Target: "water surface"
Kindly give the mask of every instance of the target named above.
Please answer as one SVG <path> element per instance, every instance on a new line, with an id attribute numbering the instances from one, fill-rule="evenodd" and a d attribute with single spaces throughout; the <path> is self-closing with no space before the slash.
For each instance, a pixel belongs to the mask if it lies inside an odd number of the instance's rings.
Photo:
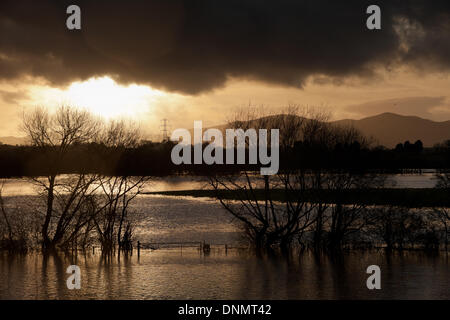
<path id="1" fill-rule="evenodd" d="M 208 183 L 204 177 L 190 176 L 171 176 L 167 177 L 162 177 L 153 178 L 144 185 L 143 192 L 168 191 L 189 190 L 193 190 L 209 188 Z M 430 172 L 426 171 L 421 174 L 390 174 L 386 175 L 387 179 L 386 184 L 387 187 L 398 188 L 431 188 L 435 187 L 437 182 L 434 171 Z M 6 196 L 35 195 L 38 190 L 26 177 L 21 179 L 4 179 L 5 183 L 3 193 Z"/>
<path id="2" fill-rule="evenodd" d="M 437 256 L 418 252 L 388 255 L 381 251 L 363 252 L 355 251 L 339 256 L 319 256 L 309 253 L 294 256 L 289 259 L 282 257 L 259 257 L 245 250 L 231 249 L 225 251 L 225 244 L 236 247 L 242 245 L 241 232 L 229 214 L 213 199 L 148 195 L 139 195 L 131 205 L 132 216 L 136 220 L 135 239 L 144 243 L 153 242 L 205 242 L 214 245 L 211 254 L 206 256 L 196 248 L 176 245 L 173 249 L 142 250 L 139 260 L 135 251 L 133 257 L 117 256 L 104 260 L 98 252 L 73 256 L 55 255 L 45 257 L 38 253 L 22 255 L 10 255 L 0 252 L 0 299 L 450 299 L 450 271 L 448 257 L 442 254 Z M 6 182 L 4 192 L 7 209 L 22 216 L 39 208 L 42 201 L 31 184 L 23 180 L 11 179 Z M 154 181 L 147 186 L 148 191 L 159 191 L 196 189 L 204 187 L 204 181 L 199 178 L 176 177 Z M 80 265 L 82 273 L 82 290 L 67 290 L 65 269 L 72 264 Z M 382 274 L 382 290 L 368 290 L 366 286 L 366 268 L 373 264 L 380 265 Z M 403 182 L 409 187 L 425 187 L 432 184 L 433 174 L 425 175 L 402 175 Z"/>
<path id="3" fill-rule="evenodd" d="M 206 256 L 195 248 L 148 251 L 142 251 L 139 260 L 135 253 L 132 257 L 115 257 L 106 260 L 98 254 L 79 255 L 75 258 L 61 255 L 44 257 L 40 254 L 30 254 L 23 256 L 9 256 L 3 253 L 0 257 L 0 299 L 450 299 L 449 281 L 450 275 L 448 258 L 444 256 L 431 256 L 418 252 L 406 252 L 402 254 L 387 255 L 383 252 L 354 252 L 334 257 L 309 253 L 294 256 L 289 259 L 278 257 L 258 257 L 247 251 L 232 249 L 225 253 L 225 249 L 216 247 Z M 366 286 L 366 267 L 372 264 L 380 265 L 382 290 L 368 290 Z M 65 271 L 70 264 L 77 264 L 81 269 L 81 290 L 69 290 L 66 286 L 67 275 Z"/>

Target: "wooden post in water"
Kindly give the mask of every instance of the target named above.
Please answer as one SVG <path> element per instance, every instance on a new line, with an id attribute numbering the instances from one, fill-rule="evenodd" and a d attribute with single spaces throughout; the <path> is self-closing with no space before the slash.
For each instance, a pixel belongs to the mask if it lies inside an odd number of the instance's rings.
<path id="1" fill-rule="evenodd" d="M 93 246 L 92 249 L 92 253 L 94 256 L 95 252 L 95 246 Z"/>
<path id="2" fill-rule="evenodd" d="M 203 253 L 205 254 L 209 254 L 210 250 L 210 244 L 206 244 L 204 240 L 203 242 L 203 247 L 202 245 Z"/>

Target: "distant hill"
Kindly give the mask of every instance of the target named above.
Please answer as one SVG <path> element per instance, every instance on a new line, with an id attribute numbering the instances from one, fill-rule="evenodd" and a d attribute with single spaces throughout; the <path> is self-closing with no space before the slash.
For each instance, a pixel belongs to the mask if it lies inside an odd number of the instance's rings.
<path id="1" fill-rule="evenodd" d="M 356 120 L 347 119 L 329 122 L 335 125 L 348 127 L 349 126 L 356 128 L 367 137 L 373 138 L 375 143 L 389 148 L 393 148 L 399 143 L 408 140 L 412 143 L 420 139 L 425 147 L 430 147 L 437 143 L 440 143 L 446 140 L 450 140 L 450 121 L 438 122 L 429 120 L 414 116 L 405 116 L 392 113 L 383 113 L 378 115 Z M 226 125 L 213 126 L 224 132 Z M 193 136 L 193 128 L 189 131 Z"/>
<path id="2" fill-rule="evenodd" d="M 338 125 L 352 126 L 361 131 L 364 135 L 374 138 L 378 144 L 391 148 L 400 142 L 404 142 L 408 140 L 412 143 L 420 139 L 424 145 L 429 147 L 446 140 L 450 139 L 450 121 L 438 122 L 433 121 L 414 116 L 405 116 L 392 113 L 383 113 L 378 115 L 357 120 L 352 120 L 348 119 L 335 121 L 331 122 Z"/>
<path id="3" fill-rule="evenodd" d="M 375 139 L 376 143 L 391 148 L 395 147 L 400 142 L 404 142 L 408 139 L 412 144 L 417 140 L 421 140 L 426 148 L 446 140 L 450 140 L 450 121 L 437 122 L 414 116 L 405 116 L 392 113 L 383 113 L 378 115 L 356 120 L 347 119 L 329 122 L 336 125 L 351 126 L 361 131 L 366 136 Z M 0 137 L 0 143 L 12 145 L 22 145 L 27 143 L 25 137 L 10 137 Z M 226 125 L 215 126 L 213 127 L 225 131 Z M 193 137 L 193 129 L 190 129 L 191 134 Z"/>
<path id="4" fill-rule="evenodd" d="M 26 138 L 22 137 L 6 136 L 8 137 L 0 137 L 0 144 L 15 145 L 22 145 L 26 144 Z"/>

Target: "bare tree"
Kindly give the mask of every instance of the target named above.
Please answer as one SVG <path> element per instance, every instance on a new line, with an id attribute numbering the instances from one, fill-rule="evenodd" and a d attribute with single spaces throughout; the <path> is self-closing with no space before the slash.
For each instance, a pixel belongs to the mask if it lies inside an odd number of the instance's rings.
<path id="1" fill-rule="evenodd" d="M 330 203 L 323 195 L 332 192 L 339 194 L 351 189 L 361 189 L 382 185 L 382 178 L 376 179 L 374 175 L 346 169 L 335 169 L 327 167 L 329 159 L 324 159 L 336 152 L 337 148 L 356 150 L 369 147 L 370 142 L 354 128 L 335 127 L 326 121 L 330 118 L 327 113 L 314 108 L 304 108 L 291 104 L 282 115 L 267 115 L 253 108 L 238 112 L 228 125 L 232 128 L 241 128 L 243 132 L 249 128 L 260 129 L 280 129 L 280 152 L 284 157 L 282 167 L 275 176 L 260 176 L 248 171 L 241 172 L 241 176 L 218 174 L 212 174 L 209 179 L 219 201 L 242 225 L 246 233 L 257 248 L 277 246 L 285 250 L 296 242 L 305 247 L 307 236 L 312 233 L 314 246 L 339 247 L 348 236 L 361 230 L 368 221 L 364 214 L 366 206 L 361 204 L 349 205 L 341 203 L 339 196 L 336 203 Z M 228 199 L 231 192 L 239 200 L 233 201 Z M 274 194 L 277 199 L 282 201 L 274 201 Z"/>
<path id="2" fill-rule="evenodd" d="M 133 224 L 131 219 L 129 219 L 129 205 L 140 193 L 144 185 L 148 180 L 148 177 L 131 177 L 130 176 L 102 176 L 99 180 L 100 192 L 97 201 L 108 204 L 95 216 L 93 221 L 98 234 L 98 238 L 104 252 L 110 252 L 114 249 L 116 243 L 119 249 L 130 250 L 132 246 L 132 240 Z M 109 153 L 114 154 L 120 154 L 119 149 L 134 148 L 138 146 L 141 139 L 141 134 L 139 128 L 132 124 L 124 121 L 112 121 L 106 125 L 101 135 L 101 141 L 106 146 Z"/>
<path id="3" fill-rule="evenodd" d="M 13 233 L 12 229 L 11 224 L 9 221 L 8 215 L 6 211 L 4 202 L 2 194 L 3 194 L 4 182 L 3 180 L 0 185 L 0 207 L 3 217 L 7 229 L 7 233 L 9 241 L 12 241 L 13 239 Z"/>
<path id="4" fill-rule="evenodd" d="M 438 222 L 443 228 L 444 236 L 445 250 L 448 251 L 449 236 L 450 230 L 450 210 L 447 208 L 440 207 L 438 208 L 434 208 L 432 213 Z M 438 180 L 436 187 L 448 192 L 450 189 L 450 173 L 448 172 L 436 173 L 437 182 Z"/>
<path id="5" fill-rule="evenodd" d="M 114 250 L 116 243 L 119 249 L 130 250 L 131 246 L 133 226 L 132 222 L 129 218 L 129 203 L 138 196 L 147 179 L 146 177 L 137 177 L 118 176 L 114 177 L 102 177 L 99 182 L 102 190 L 99 200 L 102 203 L 108 203 L 93 219 L 97 232 L 100 243 L 104 252 L 110 252 Z"/>
<path id="6" fill-rule="evenodd" d="M 26 251 L 30 236 L 33 223 L 26 214 L 18 214 L 20 209 L 16 208 L 14 209 L 7 205 L 3 196 L 4 181 L 0 181 L 0 209 L 1 213 L 0 218 L 0 249 L 6 249 L 10 251 L 19 252 Z"/>
<path id="7" fill-rule="evenodd" d="M 258 176 L 251 172 L 242 172 L 241 176 L 225 175 L 210 175 L 211 186 L 216 190 L 216 196 L 225 209 L 241 222 L 246 234 L 257 248 L 268 248 L 276 246 L 287 250 L 293 241 L 301 239 L 303 234 L 314 222 L 314 212 L 317 204 L 308 201 L 304 195 L 311 186 L 311 176 L 304 170 L 287 166 L 272 176 Z M 302 138 L 310 127 L 321 128 L 323 114 L 314 113 L 309 110 L 292 105 L 288 107 L 285 113 L 281 115 L 264 115 L 256 109 L 249 109 L 247 113 L 242 111 L 229 123 L 230 128 L 242 128 L 242 133 L 249 128 L 260 129 L 279 129 L 280 135 L 280 151 L 285 154 L 294 147 L 296 141 Z M 227 200 L 222 191 L 231 192 L 237 197 L 238 201 Z M 274 200 L 275 193 L 283 196 L 283 203 Z"/>
<path id="8" fill-rule="evenodd" d="M 315 200 L 317 205 L 313 229 L 313 246 L 317 249 L 325 247 L 335 249 L 340 248 L 347 237 L 362 230 L 368 219 L 364 215 L 366 206 L 360 203 L 350 204 L 342 203 L 342 196 L 349 191 L 381 186 L 385 183 L 383 177 L 350 168 L 342 168 L 330 166 L 328 162 L 323 163 L 320 158 L 334 155 L 340 151 L 358 151 L 365 148 L 369 148 L 371 142 L 355 128 L 329 125 L 327 115 L 320 114 L 306 122 L 302 131 L 301 152 L 300 158 L 305 157 L 311 160 L 305 165 L 310 168 L 309 173 L 311 177 L 310 192 L 316 194 Z M 323 195 L 329 193 L 335 194 L 334 203 L 330 203 Z"/>
<path id="9" fill-rule="evenodd" d="M 40 187 L 41 193 L 46 202 L 41 231 L 43 249 L 54 249 L 56 246 L 66 248 L 71 245 L 77 246 L 78 239 L 85 245 L 91 231 L 96 229 L 95 218 L 123 198 L 129 203 L 130 199 L 125 196 L 140 184 L 128 182 L 128 177 L 107 177 L 99 173 L 91 173 L 88 169 L 80 168 L 79 172 L 68 175 L 61 175 L 64 171 L 63 165 L 72 147 L 94 142 L 112 148 L 123 148 L 130 147 L 138 143 L 139 136 L 134 128 L 126 127 L 122 121 L 111 122 L 107 125 L 95 118 L 86 111 L 67 106 L 62 106 L 54 114 L 43 108 L 38 108 L 29 114 L 25 114 L 23 120 L 23 128 L 32 145 L 40 149 L 43 160 L 40 165 L 44 165 L 46 178 L 32 177 L 33 183 Z M 115 187 L 109 190 L 104 186 L 108 184 Z M 115 189 L 118 181 L 123 188 Z M 107 193 L 108 197 L 101 197 L 101 193 Z"/>
<path id="10" fill-rule="evenodd" d="M 450 230 L 450 210 L 447 208 L 433 208 L 432 214 L 434 218 L 440 225 L 443 230 L 445 250 L 448 251 L 449 238 Z"/>
<path id="11" fill-rule="evenodd" d="M 32 181 L 41 187 L 46 199 L 46 210 L 41 232 L 42 236 L 42 245 L 45 250 L 53 248 L 62 241 L 66 230 L 71 227 L 75 232 L 86 223 L 89 205 L 87 200 L 92 191 L 90 187 L 96 178 L 83 173 L 78 174 L 76 178 L 58 177 L 62 172 L 62 164 L 72 145 L 87 143 L 95 140 L 98 134 L 98 122 L 86 111 L 67 106 L 62 106 L 53 115 L 45 108 L 37 108 L 32 112 L 23 116 L 23 129 L 32 145 L 40 149 L 46 165 L 45 171 L 46 178 L 33 177 Z M 70 226 L 74 221 L 79 226 Z"/>
<path id="12" fill-rule="evenodd" d="M 346 193 L 351 191 L 364 192 L 364 190 L 376 186 L 381 186 L 384 182 L 383 177 L 371 174 L 354 173 L 349 171 L 345 172 L 334 172 L 321 179 L 326 181 L 326 189 L 335 193 L 335 203 L 328 205 L 329 209 L 322 220 L 327 223 L 326 234 L 326 239 L 321 239 L 328 249 L 339 249 L 349 237 L 361 232 L 367 225 L 372 223 L 374 219 L 373 215 L 368 214 L 367 205 L 363 203 L 353 203 L 347 204 L 342 202 L 342 198 Z"/>

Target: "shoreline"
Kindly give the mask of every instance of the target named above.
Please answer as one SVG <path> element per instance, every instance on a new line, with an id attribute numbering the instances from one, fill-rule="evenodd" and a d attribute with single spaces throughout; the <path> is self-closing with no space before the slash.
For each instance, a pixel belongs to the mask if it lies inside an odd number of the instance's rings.
<path id="1" fill-rule="evenodd" d="M 450 207 L 450 190 L 446 189 L 430 188 L 380 188 L 378 189 L 361 189 L 347 190 L 338 192 L 333 190 L 322 190 L 320 194 L 316 192 L 306 192 L 301 196 L 306 198 L 308 202 L 312 202 L 337 203 L 337 201 L 342 204 L 358 204 L 382 206 L 384 205 L 397 206 L 412 208 Z M 192 189 L 194 190 L 156 191 L 144 192 L 141 194 L 202 198 L 216 198 L 216 190 L 211 190 Z M 220 190 L 220 195 L 223 199 L 230 200 L 239 200 L 238 192 L 234 190 Z M 272 189 L 272 200 L 276 201 L 285 202 L 288 195 L 281 189 Z M 255 195 L 257 200 L 264 200 L 264 189 L 254 189 Z"/>

